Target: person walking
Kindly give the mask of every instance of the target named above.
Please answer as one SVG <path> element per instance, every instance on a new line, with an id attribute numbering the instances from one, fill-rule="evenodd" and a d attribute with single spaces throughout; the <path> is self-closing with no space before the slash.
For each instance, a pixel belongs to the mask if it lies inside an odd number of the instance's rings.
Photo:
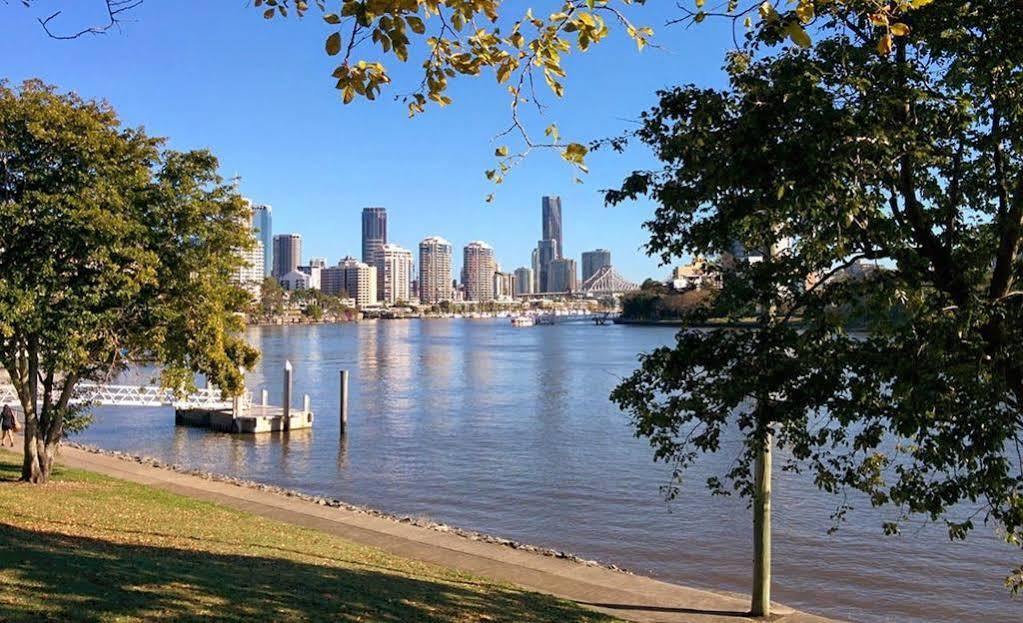
<path id="1" fill-rule="evenodd" d="M 16 415 L 9 405 L 4 404 L 0 417 L 0 429 L 2 429 L 2 436 L 0 436 L 0 448 L 9 440 L 10 442 L 10 447 L 14 448 L 14 444 L 13 432 L 18 429 Z"/>

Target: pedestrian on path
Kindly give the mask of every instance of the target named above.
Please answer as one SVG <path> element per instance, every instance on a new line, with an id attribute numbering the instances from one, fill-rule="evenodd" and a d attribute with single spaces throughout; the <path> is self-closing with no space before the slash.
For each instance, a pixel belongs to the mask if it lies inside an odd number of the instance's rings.
<path id="1" fill-rule="evenodd" d="M 9 405 L 4 404 L 0 417 L 0 429 L 2 429 L 2 436 L 0 436 L 0 447 L 4 446 L 9 439 L 11 448 L 15 447 L 13 432 L 18 429 L 18 424 L 16 416 L 14 412 Z"/>

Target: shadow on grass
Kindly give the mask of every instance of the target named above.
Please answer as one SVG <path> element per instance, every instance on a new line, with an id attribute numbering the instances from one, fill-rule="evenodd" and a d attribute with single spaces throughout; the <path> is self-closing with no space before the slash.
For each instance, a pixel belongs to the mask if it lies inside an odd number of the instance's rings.
<path id="1" fill-rule="evenodd" d="M 28 530 L 0 524 L 0 576 L 4 576 L 4 596 L 0 597 L 0 621 L 98 621 L 131 617 L 144 620 L 293 621 L 377 621 L 382 622 L 439 621 L 554 621 L 576 623 L 607 620 L 603 616 L 542 595 L 513 589 L 410 578 L 374 569 L 333 567 L 274 557 L 233 555 L 136 544 L 121 544 L 99 539 Z"/>

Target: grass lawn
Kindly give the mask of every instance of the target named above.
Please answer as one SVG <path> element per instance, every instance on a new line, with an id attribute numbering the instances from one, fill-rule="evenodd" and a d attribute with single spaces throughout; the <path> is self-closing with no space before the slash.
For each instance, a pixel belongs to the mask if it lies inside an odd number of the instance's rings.
<path id="1" fill-rule="evenodd" d="M 554 598 L 487 581 L 459 572 L 397 557 L 328 535 L 143 486 L 83 471 L 58 469 L 51 483 L 42 487 L 19 483 L 20 456 L 0 451 L 0 622 L 45 621 L 164 621 L 211 620 L 225 621 L 540 622 L 603 622 L 611 619 Z"/>

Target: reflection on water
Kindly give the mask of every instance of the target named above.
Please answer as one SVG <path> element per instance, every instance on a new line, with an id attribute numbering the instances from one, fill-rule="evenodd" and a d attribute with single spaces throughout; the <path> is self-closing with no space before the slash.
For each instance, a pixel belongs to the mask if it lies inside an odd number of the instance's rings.
<path id="1" fill-rule="evenodd" d="M 671 329 L 569 325 L 515 329 L 502 321 L 436 320 L 372 322 L 331 326 L 251 328 L 249 337 L 263 352 L 263 360 L 246 378 L 252 390 L 268 389 L 271 402 L 280 403 L 282 365 L 287 358 L 295 365 L 295 403 L 309 393 L 316 416 L 314 430 L 245 437 L 175 427 L 170 409 L 102 409 L 80 441 L 153 456 L 182 465 L 280 485 L 403 514 L 422 515 L 464 527 L 576 552 L 677 582 L 747 592 L 751 545 L 750 514 L 741 500 L 712 498 L 700 487 L 706 476 L 725 470 L 736 454 L 734 440 L 691 472 L 685 495 L 668 507 L 657 492 L 669 475 L 664 466 L 653 464 L 647 442 L 633 437 L 627 419 L 606 399 L 614 385 L 636 365 L 636 355 L 672 341 Z M 775 591 L 778 601 L 855 621 L 1019 621 L 1020 604 L 1009 600 L 1000 583 L 1018 553 L 981 529 L 968 543 L 949 544 L 939 526 L 925 526 L 890 539 L 880 536 L 881 513 L 859 504 L 837 535 L 826 535 L 836 500 L 819 493 L 802 476 L 779 472 L 775 486 Z M 338 371 L 351 371 L 349 430 L 342 439 L 338 424 Z"/>

